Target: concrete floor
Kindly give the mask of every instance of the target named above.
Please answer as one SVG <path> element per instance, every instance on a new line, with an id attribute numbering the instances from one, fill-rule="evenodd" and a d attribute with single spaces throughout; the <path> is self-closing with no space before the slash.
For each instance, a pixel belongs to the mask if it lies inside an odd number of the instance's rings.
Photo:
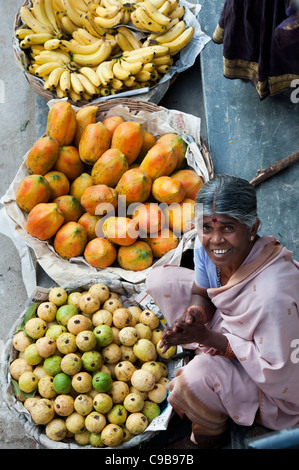
<path id="1" fill-rule="evenodd" d="M 291 103 L 287 94 L 260 102 L 255 91 L 251 86 L 239 81 L 228 81 L 223 78 L 221 47 L 211 42 L 205 46 L 200 58 L 193 67 L 179 76 L 163 99 L 159 104 L 172 109 L 178 109 L 202 118 L 202 135 L 209 147 L 216 173 L 226 172 L 250 179 L 254 177 L 258 168 L 263 168 L 299 149 L 298 116 L 298 108 Z M 46 102 L 33 91 L 14 62 L 11 45 L 14 17 L 22 3 L 22 0 L 10 0 L 10 2 L 1 2 L 2 29 L 1 42 L 2 65 L 0 73 L 0 86 L 5 89 L 0 101 L 0 111 L 1 123 L 0 129 L 1 149 L 0 162 L 1 196 L 5 193 L 22 161 L 24 155 L 32 145 L 45 131 Z M 294 251 L 295 258 L 299 260 L 298 227 L 298 163 L 258 186 L 258 193 L 263 234 L 273 234 Z M 7 339 L 7 335 L 27 298 L 27 294 L 22 279 L 21 266 L 18 252 L 10 239 L 0 233 L 1 252 L 0 257 L 0 275 L 1 315 L 0 346 Z M 16 417 L 1 400 L 0 405 L 0 449 L 37 449 L 35 441 L 26 436 Z M 211 35 L 219 17 L 223 1 L 201 0 L 202 8 L 199 18 L 202 28 L 207 34 Z M 50 280 L 39 268 L 37 277 L 39 285 L 46 285 Z"/>

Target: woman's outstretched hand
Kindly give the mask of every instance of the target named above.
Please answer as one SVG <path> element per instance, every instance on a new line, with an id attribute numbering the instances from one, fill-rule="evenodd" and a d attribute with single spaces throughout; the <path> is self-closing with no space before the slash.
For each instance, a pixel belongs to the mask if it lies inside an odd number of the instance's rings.
<path id="1" fill-rule="evenodd" d="M 205 325 L 202 320 L 202 314 L 200 309 L 195 306 L 190 306 L 183 314 L 175 323 L 172 327 L 166 328 L 163 332 L 160 345 L 163 349 L 162 348 L 162 352 L 166 352 L 171 346 L 182 344 L 186 344 L 194 342 L 200 343 L 204 344 L 204 342 L 208 329 Z"/>

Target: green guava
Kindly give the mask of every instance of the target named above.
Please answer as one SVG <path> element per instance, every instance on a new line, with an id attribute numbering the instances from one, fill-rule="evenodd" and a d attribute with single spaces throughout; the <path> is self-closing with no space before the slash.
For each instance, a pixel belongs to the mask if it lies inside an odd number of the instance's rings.
<path id="1" fill-rule="evenodd" d="M 113 339 L 114 339 L 113 332 L 113 331 L 110 326 L 103 324 L 102 325 L 98 325 L 93 331 L 96 337 L 98 345 L 101 347 L 104 347 L 112 343 Z"/>
<path id="2" fill-rule="evenodd" d="M 81 359 L 82 359 L 83 368 L 89 372 L 95 372 L 101 369 L 102 366 L 104 362 L 102 356 L 99 351 L 91 350 L 93 351 L 88 351 L 84 352 Z"/>

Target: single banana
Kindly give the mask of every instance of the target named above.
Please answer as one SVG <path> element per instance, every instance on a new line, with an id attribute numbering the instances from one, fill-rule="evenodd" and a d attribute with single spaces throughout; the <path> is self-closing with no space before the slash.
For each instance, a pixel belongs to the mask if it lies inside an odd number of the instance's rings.
<path id="1" fill-rule="evenodd" d="M 19 12 L 21 17 L 23 21 L 26 25 L 29 28 L 35 33 L 45 33 L 52 34 L 53 30 L 49 28 L 45 25 L 41 23 L 35 18 L 30 10 L 27 6 L 21 6 Z"/>
<path id="2" fill-rule="evenodd" d="M 77 27 L 82 27 L 82 22 L 80 16 L 80 14 L 76 8 L 72 6 L 70 0 L 61 0 L 62 5 L 65 13 L 70 19 Z"/>
<path id="3" fill-rule="evenodd" d="M 140 62 L 143 64 L 148 62 L 152 62 L 153 59 L 155 54 L 153 50 L 143 50 L 146 48 L 141 48 L 140 50 L 128 51 L 123 53 L 123 58 L 124 58 L 126 62 L 131 63 Z"/>
<path id="4" fill-rule="evenodd" d="M 140 71 L 142 70 L 143 64 L 140 60 L 140 62 L 136 62 L 130 63 L 123 59 L 121 59 L 121 64 L 122 68 L 123 68 L 129 72 L 133 75 L 134 75 Z"/>
<path id="5" fill-rule="evenodd" d="M 152 71 L 151 76 L 151 80 L 152 82 L 158 80 L 160 78 L 160 74 L 156 69 Z"/>
<path id="6" fill-rule="evenodd" d="M 43 57 L 47 57 L 53 61 L 54 60 L 61 60 L 65 63 L 69 63 L 71 60 L 71 59 L 70 55 L 66 52 L 59 49 L 58 49 L 51 51 L 43 50 L 40 52 L 40 56 Z"/>
<path id="7" fill-rule="evenodd" d="M 93 96 L 89 94 L 85 91 L 84 92 L 82 95 L 83 100 L 87 102 L 91 102 L 93 100 Z"/>
<path id="8" fill-rule="evenodd" d="M 194 28 L 191 26 L 184 30 L 182 34 L 172 41 L 164 44 L 165 47 L 166 45 L 169 49 L 169 54 L 172 56 L 176 54 L 188 44 L 192 39 L 194 35 Z"/>
<path id="9" fill-rule="evenodd" d="M 25 43 L 30 44 L 28 45 L 35 44 L 43 44 L 47 41 L 54 38 L 54 36 L 50 34 L 46 33 L 35 33 L 37 34 L 33 34 L 27 35 L 24 39 Z"/>
<path id="10" fill-rule="evenodd" d="M 170 13 L 169 14 L 169 18 L 172 19 L 176 18 L 181 19 L 183 18 L 185 13 L 185 9 L 183 5 L 179 5 Z"/>
<path id="11" fill-rule="evenodd" d="M 52 31 L 52 34 L 55 34 L 55 31 L 46 13 L 45 9 L 44 0 L 32 0 L 32 12 L 35 17 L 40 23 L 44 25 Z"/>
<path id="12" fill-rule="evenodd" d="M 96 15 L 102 18 L 110 19 L 114 17 L 120 10 L 121 9 L 120 5 L 113 5 L 109 7 L 105 7 L 99 6 L 96 8 Z"/>
<path id="13" fill-rule="evenodd" d="M 82 98 L 81 94 L 76 93 L 76 92 L 71 88 L 68 93 L 69 98 L 75 103 L 80 103 L 82 100 Z"/>
<path id="14" fill-rule="evenodd" d="M 156 66 L 156 69 L 158 73 L 160 73 L 164 74 L 168 73 L 170 69 L 170 65 L 166 64 L 162 64 L 164 65 L 160 65 Z"/>
<path id="15" fill-rule="evenodd" d="M 117 90 L 121 90 L 124 86 L 124 82 L 123 81 L 116 78 L 116 77 L 111 81 L 110 85 L 113 89 Z"/>
<path id="16" fill-rule="evenodd" d="M 134 35 L 132 31 L 128 28 L 124 26 L 121 26 L 117 28 L 118 32 L 124 36 L 134 49 L 138 49 L 142 47 L 142 42 L 137 40 Z"/>
<path id="17" fill-rule="evenodd" d="M 65 69 L 61 75 L 59 81 L 60 88 L 64 91 L 67 92 L 70 90 L 71 84 L 70 75 L 70 71 L 67 69 Z"/>
<path id="18" fill-rule="evenodd" d="M 170 2 L 171 6 L 170 10 L 168 14 L 169 14 L 176 8 L 177 8 L 178 5 L 179 7 L 179 0 L 167 0 Z"/>
<path id="19" fill-rule="evenodd" d="M 15 32 L 15 37 L 20 40 L 25 38 L 28 35 L 33 34 L 33 30 L 29 29 L 31 28 L 19 27 Z"/>
<path id="20" fill-rule="evenodd" d="M 43 86 L 44 90 L 51 92 L 52 92 L 52 90 L 49 84 L 49 76 L 45 76 L 44 78 L 43 76 L 44 84 Z"/>
<path id="21" fill-rule="evenodd" d="M 75 30 L 76 32 L 77 26 L 77 25 L 71 21 L 71 19 L 65 14 L 63 14 L 61 18 L 62 28 L 66 35 L 72 35 Z"/>
<path id="22" fill-rule="evenodd" d="M 101 84 L 100 78 L 99 77 L 95 71 L 92 68 L 88 67 L 83 67 L 79 69 L 79 71 L 80 73 L 89 79 L 89 80 L 94 86 L 99 87 Z"/>
<path id="23" fill-rule="evenodd" d="M 98 50 L 98 51 L 92 54 L 73 54 L 72 56 L 72 60 L 78 64 L 82 66 L 95 66 L 99 65 L 103 61 L 107 60 L 111 53 L 112 47 L 110 41 L 104 41 Z"/>
<path id="24" fill-rule="evenodd" d="M 120 48 L 123 52 L 126 51 L 131 51 L 135 49 L 123 34 L 119 32 L 115 37 L 117 43 Z"/>
<path id="25" fill-rule="evenodd" d="M 136 21 L 138 21 L 141 26 L 141 29 L 153 32 L 165 32 L 166 27 L 152 19 L 147 13 L 141 6 L 138 6 L 134 12 L 132 13 L 131 18 L 136 15 Z"/>
<path id="26" fill-rule="evenodd" d="M 103 36 L 103 32 L 99 33 L 95 28 L 91 21 L 91 19 L 85 14 L 86 15 L 82 15 L 81 20 L 82 18 L 82 26 L 88 31 L 90 35 L 99 39 L 100 38 Z"/>
<path id="27" fill-rule="evenodd" d="M 59 67 L 61 68 L 61 63 L 57 62 L 48 62 L 38 66 L 35 71 L 35 75 L 39 77 L 43 77 L 48 75 L 52 72 L 51 71 Z"/>
<path id="28" fill-rule="evenodd" d="M 86 15 L 87 19 L 91 26 L 92 26 L 93 30 L 95 30 L 98 35 L 103 36 L 108 32 L 108 29 L 103 28 L 94 21 L 94 19 L 96 15 L 92 15 L 91 13 L 87 13 Z"/>
<path id="29" fill-rule="evenodd" d="M 167 45 L 163 44 L 164 45 L 153 45 L 145 47 L 144 47 L 140 50 L 142 50 L 145 52 L 153 52 L 155 57 L 155 58 L 169 53 L 169 49 Z M 133 55 L 135 52 L 135 54 L 139 51 L 134 51 L 130 54 Z"/>
<path id="30" fill-rule="evenodd" d="M 77 73 L 77 77 L 78 77 L 85 90 L 89 95 L 93 96 L 97 94 L 97 90 L 95 86 L 91 83 L 89 79 L 85 76 L 83 74 Z"/>
<path id="31" fill-rule="evenodd" d="M 53 7 L 52 0 L 44 0 L 44 9 L 50 23 L 55 33 L 56 34 L 60 33 L 60 30 L 57 22 L 56 17 L 55 11 Z"/>
<path id="32" fill-rule="evenodd" d="M 61 44 L 61 40 L 56 38 L 54 38 L 49 40 L 44 43 L 44 49 L 47 50 L 54 50 L 58 48 L 59 48 L 60 44 Z"/>
<path id="33" fill-rule="evenodd" d="M 131 13 L 130 9 L 123 8 L 122 11 L 123 15 L 121 23 L 125 25 L 129 23 L 131 19 Z"/>
<path id="34" fill-rule="evenodd" d="M 73 91 L 77 94 L 81 95 L 83 94 L 85 89 L 84 88 L 79 78 L 78 77 L 76 72 L 72 72 L 70 76 L 71 82 L 71 87 Z"/>
<path id="35" fill-rule="evenodd" d="M 172 6 L 169 0 L 166 0 L 163 4 L 163 5 L 157 10 L 161 13 L 166 16 L 169 14 Z"/>
<path id="36" fill-rule="evenodd" d="M 77 40 L 80 44 L 84 45 L 85 44 L 90 44 L 98 41 L 100 39 L 99 38 L 94 36 L 89 32 L 83 28 L 78 28 L 77 30 L 73 32 L 72 37 Z"/>
<path id="37" fill-rule="evenodd" d="M 146 82 L 150 80 L 151 80 L 152 75 L 151 72 L 150 72 L 146 70 L 141 70 L 143 71 L 138 72 L 135 76 L 138 82 Z"/>
<path id="38" fill-rule="evenodd" d="M 73 54 L 91 54 L 97 51 L 103 42 L 105 40 L 101 39 L 98 39 L 98 41 L 90 44 L 88 45 L 75 45 L 73 44 L 69 41 L 65 40 L 61 40 L 61 48 Z"/>
<path id="39" fill-rule="evenodd" d="M 126 70 L 122 68 L 121 63 L 118 59 L 114 64 L 113 66 L 113 70 L 114 76 L 118 79 L 123 81 L 129 78 L 131 74 Z"/>
<path id="40" fill-rule="evenodd" d="M 170 21 L 170 18 L 162 13 L 152 4 L 150 0 L 144 0 L 143 3 L 146 12 L 153 20 L 159 24 L 166 26 Z"/>
<path id="41" fill-rule="evenodd" d="M 103 77 L 105 82 L 108 84 L 113 80 L 114 76 L 113 70 L 114 60 L 110 60 L 102 62 L 101 71 Z"/>
<path id="42" fill-rule="evenodd" d="M 155 71 L 156 65 L 153 63 L 155 62 L 149 62 L 145 64 L 144 64 L 141 71 L 146 71 L 153 72 L 154 69 Z"/>
<path id="43" fill-rule="evenodd" d="M 128 78 L 128 79 L 123 82 L 125 86 L 125 87 L 129 88 L 134 86 L 136 83 L 136 77 L 132 75 L 132 76 Z"/>
<path id="44" fill-rule="evenodd" d="M 51 89 L 56 88 L 59 82 L 60 77 L 62 73 L 65 69 L 64 67 L 57 67 L 50 72 L 48 80 L 48 84 Z"/>
<path id="45" fill-rule="evenodd" d="M 122 17 L 122 11 L 119 11 L 114 17 L 110 18 L 104 18 L 97 16 L 94 17 L 94 22 L 98 25 L 103 28 L 112 28 L 121 23 Z"/>
<path id="46" fill-rule="evenodd" d="M 65 92 L 65 91 L 61 89 L 60 85 L 58 84 L 56 88 L 56 94 L 58 98 L 62 98 L 67 97 L 67 92 Z"/>
<path id="47" fill-rule="evenodd" d="M 38 44 L 33 44 L 35 45 L 31 45 L 30 50 L 30 57 L 34 57 L 39 54 L 43 51 L 45 50 L 44 47 L 44 45 Z"/>
<path id="48" fill-rule="evenodd" d="M 20 41 L 19 45 L 22 50 L 30 49 L 30 43 L 29 43 L 24 39 L 21 41 Z"/>
<path id="49" fill-rule="evenodd" d="M 28 67 L 28 72 L 33 75 L 35 75 L 35 73 L 36 69 L 40 66 L 37 64 L 30 64 Z"/>
<path id="50" fill-rule="evenodd" d="M 181 20 L 165 33 L 162 35 L 157 36 L 155 40 L 156 40 L 158 44 L 164 44 L 172 41 L 181 35 L 186 28 L 186 23 L 182 20 Z"/>
<path id="51" fill-rule="evenodd" d="M 100 91 L 100 95 L 103 96 L 109 96 L 110 94 L 110 89 L 107 87 L 101 87 Z"/>
<path id="52" fill-rule="evenodd" d="M 163 65 L 167 65 L 169 66 L 173 65 L 174 60 L 173 59 L 170 55 L 171 54 L 166 54 L 164 55 L 153 59 L 153 63 L 155 64 L 156 68 L 159 66 Z"/>

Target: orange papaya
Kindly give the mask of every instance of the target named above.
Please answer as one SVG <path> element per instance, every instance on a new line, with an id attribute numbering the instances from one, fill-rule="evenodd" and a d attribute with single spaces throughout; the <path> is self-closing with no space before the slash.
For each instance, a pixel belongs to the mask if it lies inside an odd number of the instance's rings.
<path id="1" fill-rule="evenodd" d="M 105 184 L 111 187 L 115 187 L 121 177 L 129 168 L 128 163 L 126 157 L 120 150 L 111 148 L 104 152 L 93 166 L 91 174 L 94 185 L 101 184 Z"/>
<path id="2" fill-rule="evenodd" d="M 78 177 L 84 172 L 84 164 L 80 158 L 79 153 L 76 147 L 72 146 L 61 146 L 58 157 L 53 167 L 53 170 L 59 171 L 65 174 L 69 181 L 73 181 Z"/>
<path id="3" fill-rule="evenodd" d="M 153 181 L 161 176 L 169 176 L 175 169 L 177 165 L 178 156 L 170 145 L 156 143 L 147 153 L 140 165 L 141 169 L 148 173 L 152 180 Z"/>
<path id="4" fill-rule="evenodd" d="M 26 158 L 25 163 L 27 170 L 29 174 L 38 174 L 43 176 L 52 169 L 59 155 L 59 145 L 58 141 L 50 136 L 44 136 L 36 141 L 31 148 Z"/>
<path id="5" fill-rule="evenodd" d="M 101 121 L 92 124 L 88 124 L 83 131 L 79 144 L 79 153 L 81 160 L 85 163 L 89 165 L 93 165 L 104 152 L 109 149 L 111 141 L 111 133 L 104 125 Z"/>
<path id="6" fill-rule="evenodd" d="M 32 236 L 44 241 L 49 239 L 54 236 L 57 231 L 61 226 L 64 222 L 64 218 L 56 203 L 40 203 L 33 207 L 33 209 L 29 212 L 26 225 L 26 229 L 28 233 Z"/>
<path id="7" fill-rule="evenodd" d="M 19 207 L 24 211 L 29 212 L 35 206 L 40 203 L 45 203 L 49 201 L 51 193 L 51 188 L 47 181 L 43 176 L 39 175 L 28 175 L 22 179 L 17 188 L 16 193 L 16 202 Z"/>
<path id="8" fill-rule="evenodd" d="M 77 149 L 83 132 L 85 128 L 88 124 L 96 123 L 96 116 L 98 109 L 98 107 L 93 105 L 88 105 L 80 108 L 76 113 L 76 130 L 73 142 L 73 144 Z"/>
<path id="9" fill-rule="evenodd" d="M 125 121 L 117 126 L 113 134 L 111 142 L 111 148 L 118 148 L 126 156 L 129 166 L 136 160 L 138 156 L 142 146 L 144 139 L 144 132 L 143 128 L 141 124 L 133 121 Z"/>
<path id="10" fill-rule="evenodd" d="M 69 102 L 62 101 L 56 103 L 50 108 L 47 119 L 46 132 L 47 135 L 52 137 L 58 141 L 60 146 L 71 145 L 75 135 L 76 129 L 76 113 Z"/>
<path id="11" fill-rule="evenodd" d="M 87 235 L 86 231 L 83 226 L 76 222 L 72 221 L 64 224 L 57 232 L 55 236 L 54 243 L 54 248 L 57 253 L 64 259 L 69 259 L 81 255 L 84 251 L 87 241 Z"/>

